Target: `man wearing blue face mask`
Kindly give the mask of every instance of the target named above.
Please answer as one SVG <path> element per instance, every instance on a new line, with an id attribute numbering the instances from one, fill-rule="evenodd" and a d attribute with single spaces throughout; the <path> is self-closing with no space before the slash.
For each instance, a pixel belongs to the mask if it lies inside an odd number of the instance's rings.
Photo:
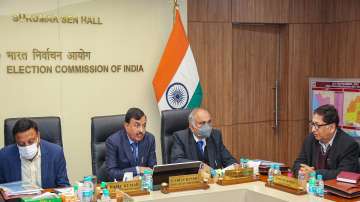
<path id="1" fill-rule="evenodd" d="M 192 161 L 196 161 L 198 160 L 215 169 L 219 168 L 223 168 L 231 165 L 236 163 L 235 159 L 225 147 L 222 140 L 221 132 L 217 129 L 213 129 L 211 125 L 211 117 L 208 111 L 201 108 L 196 108 L 198 109 L 193 109 L 189 116 L 189 128 L 187 129 L 175 132 L 173 136 L 174 138 L 174 142 L 171 151 L 171 163 L 176 163 Z"/>
<path id="2" fill-rule="evenodd" d="M 40 135 L 37 124 L 32 120 L 23 118 L 17 121 L 14 126 L 13 130 L 13 134 L 16 141 L 16 144 L 9 145 L 0 150 L 0 184 L 15 181 L 23 181 L 32 183 L 44 188 L 52 188 L 70 186 L 67 175 L 65 158 L 62 148 L 58 145 L 40 139 Z"/>

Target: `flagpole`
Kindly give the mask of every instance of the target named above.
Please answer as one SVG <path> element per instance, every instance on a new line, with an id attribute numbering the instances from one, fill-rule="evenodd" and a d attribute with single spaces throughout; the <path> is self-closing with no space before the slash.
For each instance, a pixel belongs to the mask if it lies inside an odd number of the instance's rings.
<path id="1" fill-rule="evenodd" d="M 179 8 L 178 0 L 174 0 L 173 16 L 173 23 L 175 23 L 176 15 L 176 9 L 180 9 Z"/>

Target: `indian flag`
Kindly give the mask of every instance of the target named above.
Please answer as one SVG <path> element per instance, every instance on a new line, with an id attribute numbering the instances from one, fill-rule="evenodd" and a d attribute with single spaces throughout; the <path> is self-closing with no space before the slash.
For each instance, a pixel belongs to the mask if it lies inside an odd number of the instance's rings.
<path id="1" fill-rule="evenodd" d="M 160 111 L 171 109 L 196 108 L 200 106 L 202 99 L 202 89 L 200 83 L 196 64 L 184 29 L 178 9 L 176 9 L 175 20 L 172 31 L 169 38 L 156 73 L 153 80 L 153 85 L 157 102 Z"/>

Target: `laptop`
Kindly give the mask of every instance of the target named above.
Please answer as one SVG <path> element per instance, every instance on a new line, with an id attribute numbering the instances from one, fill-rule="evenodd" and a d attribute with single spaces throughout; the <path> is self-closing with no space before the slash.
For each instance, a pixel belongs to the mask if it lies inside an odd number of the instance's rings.
<path id="1" fill-rule="evenodd" d="M 153 168 L 153 189 L 155 190 L 159 190 L 162 182 L 163 183 L 164 182 L 169 183 L 169 178 L 170 176 L 174 176 L 192 174 L 197 174 L 202 163 L 201 161 L 190 161 L 192 162 L 176 163 L 171 164 L 155 165 Z"/>

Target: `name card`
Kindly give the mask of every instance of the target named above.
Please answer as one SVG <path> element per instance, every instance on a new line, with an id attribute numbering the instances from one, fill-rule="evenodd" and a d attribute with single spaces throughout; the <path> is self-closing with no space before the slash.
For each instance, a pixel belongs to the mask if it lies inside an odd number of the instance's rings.
<path id="1" fill-rule="evenodd" d="M 202 179 L 200 174 L 191 174 L 189 175 L 185 175 L 173 176 L 169 177 L 169 187 L 182 187 L 190 185 L 198 184 L 201 183 Z"/>
<path id="2" fill-rule="evenodd" d="M 279 175 L 281 176 L 275 176 L 274 179 L 274 184 L 282 185 L 283 186 L 298 190 L 302 190 L 303 188 L 300 184 L 296 178 L 285 176 Z"/>
<path id="3" fill-rule="evenodd" d="M 236 168 L 238 169 L 230 170 L 226 170 L 225 173 L 225 177 L 235 178 L 239 178 L 247 176 L 252 176 L 254 172 L 253 173 L 253 168 Z"/>
<path id="4" fill-rule="evenodd" d="M 107 188 L 108 188 L 110 193 L 115 193 L 117 189 L 118 189 L 124 192 L 132 192 L 141 190 L 141 181 L 139 180 L 132 180 L 134 181 L 120 182 L 108 182 L 107 184 Z"/>

